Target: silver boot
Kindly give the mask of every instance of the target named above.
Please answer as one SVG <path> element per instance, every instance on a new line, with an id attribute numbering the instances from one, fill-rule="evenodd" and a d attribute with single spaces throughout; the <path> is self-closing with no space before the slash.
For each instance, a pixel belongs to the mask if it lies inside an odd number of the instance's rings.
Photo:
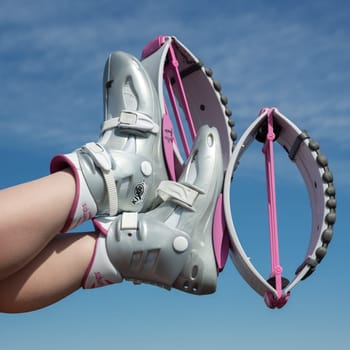
<path id="1" fill-rule="evenodd" d="M 115 215 L 122 211 L 143 211 L 151 209 L 156 193 L 156 189 L 161 181 L 168 178 L 164 162 L 161 135 L 162 114 L 158 97 L 152 82 L 147 73 L 139 61 L 131 55 L 123 52 L 114 52 L 109 56 L 105 66 L 103 82 L 104 110 L 104 120 L 102 124 L 98 141 L 89 143 L 69 154 L 56 156 L 51 162 L 51 171 L 55 172 L 69 166 L 75 174 L 77 191 L 75 203 L 65 230 L 97 215 Z"/>
<path id="2" fill-rule="evenodd" d="M 224 172 L 222 155 L 219 135 L 216 129 L 203 126 L 199 131 L 191 153 L 182 174 L 177 182 L 163 181 L 158 188 L 157 193 L 162 202 L 156 209 L 146 213 L 123 213 L 115 218 L 102 218 L 94 221 L 102 234 L 98 240 L 99 247 L 103 246 L 112 265 L 116 269 L 114 281 L 121 281 L 123 278 L 138 283 L 149 283 L 169 289 L 173 287 L 189 293 L 198 294 L 207 294 L 215 292 L 218 272 L 214 253 L 212 232 L 213 228 L 214 215 L 217 199 L 222 189 Z M 96 276 L 104 277 L 104 269 L 100 259 L 96 259 L 92 263 L 82 286 L 88 288 L 106 284 L 97 282 Z M 112 276 L 101 280 L 113 280 Z"/>

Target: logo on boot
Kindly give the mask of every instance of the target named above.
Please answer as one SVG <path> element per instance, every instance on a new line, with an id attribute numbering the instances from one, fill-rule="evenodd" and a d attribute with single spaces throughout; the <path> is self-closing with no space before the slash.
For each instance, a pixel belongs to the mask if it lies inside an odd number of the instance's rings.
<path id="1" fill-rule="evenodd" d="M 134 195 L 132 201 L 133 204 L 136 205 L 141 202 L 143 201 L 145 190 L 145 182 L 140 182 L 142 183 L 137 184 L 134 189 Z"/>

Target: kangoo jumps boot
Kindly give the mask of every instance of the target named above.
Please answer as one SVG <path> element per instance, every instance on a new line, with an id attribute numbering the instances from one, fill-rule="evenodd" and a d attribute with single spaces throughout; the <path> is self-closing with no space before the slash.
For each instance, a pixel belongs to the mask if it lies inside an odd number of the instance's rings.
<path id="1" fill-rule="evenodd" d="M 104 217 L 94 220 L 95 226 L 101 233 L 96 241 L 95 252 L 82 283 L 83 288 L 93 288 L 121 281 L 125 279 L 138 283 L 147 283 L 163 287 L 167 289 L 175 288 L 193 294 L 207 294 L 215 292 L 218 273 L 214 252 L 212 235 L 215 209 L 218 197 L 222 189 L 224 173 L 220 140 L 217 129 L 206 126 L 201 126 L 191 153 L 178 182 L 168 181 L 163 181 L 158 188 L 157 193 L 162 202 L 158 207 L 146 213 L 123 213 L 113 218 Z"/>
<path id="2" fill-rule="evenodd" d="M 122 211 L 129 211 L 136 212 L 148 210 L 152 207 L 156 188 L 162 180 L 168 179 L 164 162 L 161 140 L 161 127 L 162 117 L 158 97 L 153 84 L 144 68 L 136 58 L 129 54 L 122 52 L 113 52 L 108 58 L 105 65 L 103 81 L 104 111 L 104 120 L 102 124 L 98 141 L 89 143 L 71 153 L 54 157 L 51 163 L 51 173 L 70 167 L 74 174 L 76 182 L 76 196 L 69 217 L 62 231 L 66 231 L 98 215 L 107 215 L 112 216 Z"/>

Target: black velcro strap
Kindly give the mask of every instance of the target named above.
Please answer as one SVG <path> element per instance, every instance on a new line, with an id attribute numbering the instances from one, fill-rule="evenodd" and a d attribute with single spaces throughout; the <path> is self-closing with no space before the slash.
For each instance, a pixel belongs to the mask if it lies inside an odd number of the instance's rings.
<path id="1" fill-rule="evenodd" d="M 293 161 L 300 147 L 300 146 L 304 140 L 310 138 L 306 131 L 304 131 L 298 135 L 295 140 L 288 154 L 290 159 Z"/>

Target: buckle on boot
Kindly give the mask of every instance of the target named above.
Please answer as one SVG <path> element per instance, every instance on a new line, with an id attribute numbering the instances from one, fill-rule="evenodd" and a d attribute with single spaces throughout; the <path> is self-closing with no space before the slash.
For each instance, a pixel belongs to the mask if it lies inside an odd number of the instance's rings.
<path id="1" fill-rule="evenodd" d="M 162 181 L 157 189 L 157 195 L 164 201 L 171 201 L 179 205 L 192 211 L 196 211 L 193 206 L 199 194 L 204 192 L 200 191 L 202 190 L 192 188 L 180 183 L 169 181 Z"/>
<path id="2" fill-rule="evenodd" d="M 118 202 L 117 189 L 114 177 L 111 171 L 112 167 L 111 158 L 106 150 L 102 145 L 98 143 L 90 142 L 82 147 L 82 152 L 87 153 L 93 160 L 96 166 L 100 169 L 104 179 L 107 190 L 108 197 L 109 203 L 109 212 L 110 216 L 116 215 L 118 211 Z"/>
<path id="3" fill-rule="evenodd" d="M 158 133 L 160 129 L 158 125 L 147 115 L 138 111 L 132 111 L 124 110 L 120 112 L 120 117 L 108 119 L 103 122 L 101 129 L 101 134 L 108 130 L 115 128 L 125 129 L 125 131 L 137 131 L 143 133 L 149 132 L 154 134 Z"/>

